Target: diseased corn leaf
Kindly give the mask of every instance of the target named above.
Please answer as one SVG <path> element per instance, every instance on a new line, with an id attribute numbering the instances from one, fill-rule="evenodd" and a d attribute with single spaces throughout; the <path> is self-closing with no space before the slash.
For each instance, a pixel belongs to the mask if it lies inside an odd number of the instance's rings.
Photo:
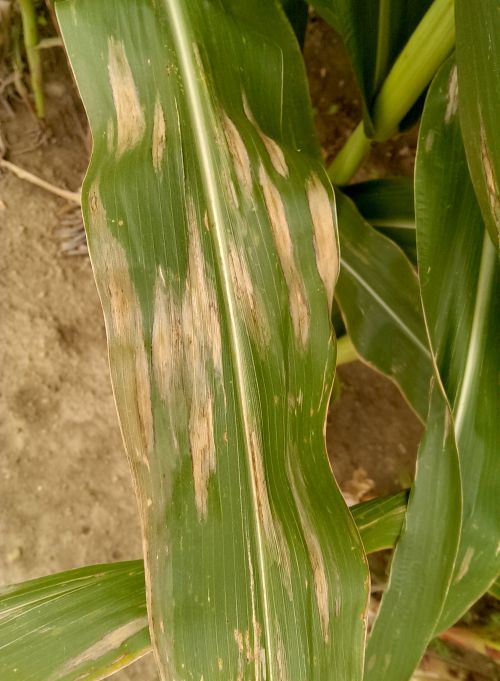
<path id="1" fill-rule="evenodd" d="M 494 246 L 486 231 L 470 178 L 461 135 L 458 112 L 457 74 L 455 65 L 449 61 L 441 70 L 431 87 L 424 112 L 418 144 L 416 170 L 416 212 L 418 260 L 422 298 L 430 340 L 440 378 L 452 409 L 462 474 L 464 509 L 461 540 L 452 587 L 436 633 L 452 625 L 490 586 L 499 573 L 498 539 L 500 535 L 500 509 L 498 455 L 500 448 L 500 401 L 498 387 L 500 371 L 500 289 L 499 266 Z"/>
<path id="2" fill-rule="evenodd" d="M 4 681 L 90 681 L 104 678 L 147 653 L 150 647 L 142 560 L 123 563 L 88 567 L 30 581 L 16 586 L 0 589 L 0 678 Z"/>
<path id="3" fill-rule="evenodd" d="M 300 50 L 281 9 L 266 0 L 222 0 L 215 2 L 172 0 L 68 0 L 57 5 L 64 38 L 91 125 L 95 148 L 81 195 L 90 253 L 105 316 L 112 378 L 122 430 L 138 494 L 144 530 L 145 570 L 152 641 L 162 678 L 277 680 L 292 675 L 294 679 L 361 678 L 368 578 L 361 540 L 329 469 L 324 440 L 324 426 L 335 366 L 335 344 L 329 316 L 338 264 L 333 197 L 315 141 Z"/>
<path id="4" fill-rule="evenodd" d="M 345 186 L 342 191 L 353 200 L 362 217 L 380 232 L 395 242 L 404 252 L 413 264 L 416 265 L 416 238 L 413 179 L 408 177 L 393 177 L 389 178 L 378 179 Z"/>
<path id="5" fill-rule="evenodd" d="M 410 2 L 401 2 L 401 0 L 311 0 L 310 4 L 341 34 L 350 57 L 354 72 L 363 97 L 366 129 L 371 131 L 371 108 L 375 97 L 395 60 L 431 4 L 433 0 L 414 0 Z"/>
<path id="6" fill-rule="evenodd" d="M 389 578 L 367 646 L 366 657 L 365 681 L 404 681 L 410 679 L 428 644 L 434 636 L 434 630 L 440 617 L 453 574 L 460 534 L 461 518 L 461 487 L 459 463 L 449 408 L 438 384 L 433 381 L 426 430 L 417 455 L 417 466 L 414 484 L 410 493 L 404 526 L 394 551 Z"/>
<path id="7" fill-rule="evenodd" d="M 65 681 L 90 681 L 104 678 L 151 651 L 151 645 L 146 615 L 146 597 L 144 583 L 144 565 L 142 559 L 123 563 L 86 567 L 42 578 L 0 589 L 0 672 L 2 681 L 54 681 L 59 678 Z M 408 493 L 404 492 L 358 504 L 350 508 L 367 553 L 393 547 L 399 536 L 404 519 Z M 60 644 L 64 635 L 65 646 Z"/>
<path id="8" fill-rule="evenodd" d="M 417 277 L 413 268 L 399 247 L 365 222 L 350 199 L 336 191 L 341 255 L 341 269 L 335 295 L 350 337 L 361 358 L 388 376 L 398 385 L 410 404 L 423 421 L 427 417 L 430 379 L 433 369 L 422 316 Z"/>
<path id="9" fill-rule="evenodd" d="M 456 0 L 456 43 L 457 85 L 460 95 L 460 108 L 459 112 L 461 127 L 470 173 L 486 226 L 494 243 L 498 249 L 500 234 L 500 143 L 499 126 L 500 104 L 500 8 L 498 0 Z"/>

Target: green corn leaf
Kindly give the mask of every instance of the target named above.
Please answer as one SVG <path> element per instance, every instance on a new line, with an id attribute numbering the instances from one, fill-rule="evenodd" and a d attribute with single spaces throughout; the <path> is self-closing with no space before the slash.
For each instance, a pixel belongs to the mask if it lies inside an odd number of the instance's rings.
<path id="1" fill-rule="evenodd" d="M 426 431 L 417 455 L 417 467 L 414 484 L 410 493 L 404 526 L 394 552 L 388 583 L 367 645 L 365 681 L 405 681 L 411 677 L 428 644 L 434 636 L 434 630 L 440 618 L 453 575 L 460 534 L 462 504 L 459 462 L 449 409 L 439 385 L 433 381 Z"/>
<path id="2" fill-rule="evenodd" d="M 4 681 L 91 681 L 104 678 L 147 653 L 150 648 L 142 560 L 111 565 L 97 565 L 34 580 L 12 587 L 0 589 L 0 678 Z"/>
<path id="3" fill-rule="evenodd" d="M 353 200 L 362 216 L 367 221 L 380 232 L 395 242 L 405 253 L 412 263 L 416 266 L 416 235 L 414 201 L 413 179 L 408 177 L 393 177 L 389 178 L 378 179 L 345 186 L 342 191 Z"/>
<path id="4" fill-rule="evenodd" d="M 333 198 L 314 134 L 300 49 L 281 9 L 266 0 L 208 2 L 176 0 L 69 0 L 57 4 L 63 35 L 92 129 L 94 149 L 81 196 L 90 253 L 105 315 L 112 379 L 123 434 L 138 496 L 144 529 L 145 569 L 152 642 L 163 678 L 220 679 L 221 671 L 228 678 L 275 680 L 291 674 L 296 681 L 335 678 L 361 679 L 368 583 L 366 560 L 357 530 L 331 474 L 324 441 L 324 426 L 335 366 L 335 343 L 329 319 L 338 264 Z"/>
<path id="5" fill-rule="evenodd" d="M 144 567 L 142 559 L 123 563 L 87 567 L 41 578 L 0 590 L 0 678 L 4 681 L 55 681 L 88 681 L 105 678 L 152 650 L 146 616 L 146 597 L 144 585 Z M 367 553 L 394 546 L 403 525 L 408 493 L 401 493 L 359 504 L 350 508 Z"/>
<path id="6" fill-rule="evenodd" d="M 375 499 L 355 505 L 350 509 L 359 531 L 365 551 L 368 554 L 385 549 L 393 548 L 400 536 L 406 512 L 408 497 L 408 490 L 399 493 Z"/>
<path id="7" fill-rule="evenodd" d="M 418 260 L 422 298 L 432 348 L 441 381 L 452 409 L 462 474 L 464 509 L 462 533 L 453 585 L 436 633 L 450 626 L 488 589 L 500 571 L 498 548 L 500 509 L 498 455 L 500 448 L 500 401 L 498 387 L 500 360 L 498 350 L 500 335 L 500 290 L 499 265 L 494 246 L 486 231 L 470 178 L 461 135 L 458 112 L 457 74 L 455 64 L 446 62 L 431 87 L 424 112 L 418 144 L 416 170 L 416 215 Z"/>
<path id="8" fill-rule="evenodd" d="M 395 60 L 431 4 L 433 0 L 415 0 L 411 2 L 401 2 L 401 0 L 311 0 L 311 5 L 341 34 L 350 57 L 354 72 L 363 97 L 365 116 L 365 125 L 369 131 L 371 127 L 370 112 L 376 95 Z"/>
<path id="9" fill-rule="evenodd" d="M 304 46 L 308 16 L 308 6 L 305 0 L 280 0 L 283 7 L 293 29 L 301 48 Z"/>
<path id="10" fill-rule="evenodd" d="M 485 223 L 491 237 L 498 249 L 500 234 L 500 146 L 499 123 L 500 101 L 500 12 L 498 0 L 456 0 L 456 45 L 457 83 L 460 95 L 460 119 L 462 132 L 470 173 Z"/>
<path id="11" fill-rule="evenodd" d="M 398 385 L 410 404 L 423 421 L 427 417 L 429 385 L 433 369 L 422 316 L 417 277 L 413 268 L 403 253 L 391 240 L 380 234 L 363 219 L 350 199 L 336 191 L 341 253 L 341 269 L 336 291 L 336 299 L 340 307 L 350 337 L 359 355 L 367 362 L 388 376 Z"/>

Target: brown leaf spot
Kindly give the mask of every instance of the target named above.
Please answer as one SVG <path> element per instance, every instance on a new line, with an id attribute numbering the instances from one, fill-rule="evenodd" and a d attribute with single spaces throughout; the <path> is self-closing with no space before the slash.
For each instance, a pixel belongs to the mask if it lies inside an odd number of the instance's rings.
<path id="1" fill-rule="evenodd" d="M 159 96 L 157 96 L 155 103 L 153 124 L 152 145 L 152 157 L 154 169 L 158 173 L 160 172 L 166 143 L 166 131 L 164 115 Z"/>
<path id="2" fill-rule="evenodd" d="M 448 83 L 447 100 L 447 104 L 445 114 L 445 123 L 448 125 L 456 114 L 458 109 L 458 85 L 457 68 L 455 64 L 451 70 Z"/>
<path id="3" fill-rule="evenodd" d="M 314 246 L 318 270 L 326 290 L 329 310 L 332 306 L 335 282 L 338 276 L 339 268 L 339 258 L 335 228 L 335 219 L 329 194 L 317 175 L 312 173 L 306 184 L 306 190 L 314 231 Z"/>
<path id="4" fill-rule="evenodd" d="M 262 164 L 259 169 L 259 180 L 263 190 L 264 198 L 272 228 L 275 244 L 286 282 L 288 287 L 290 310 L 295 335 L 303 348 L 307 344 L 309 333 L 310 314 L 303 281 L 298 271 L 294 258 L 293 248 L 284 206 L 281 196 L 278 190 L 269 178 Z"/>
<path id="5" fill-rule="evenodd" d="M 117 152 L 118 156 L 133 148 L 142 140 L 146 129 L 144 114 L 123 43 L 111 36 L 108 40 L 108 71 L 117 118 Z"/>

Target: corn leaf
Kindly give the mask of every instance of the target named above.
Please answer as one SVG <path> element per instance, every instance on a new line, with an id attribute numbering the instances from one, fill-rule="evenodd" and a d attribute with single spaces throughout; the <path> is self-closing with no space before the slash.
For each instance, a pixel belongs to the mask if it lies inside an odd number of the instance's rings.
<path id="1" fill-rule="evenodd" d="M 417 278 L 414 269 L 402 251 L 396 245 L 365 222 L 350 199 L 336 191 L 341 253 L 341 269 L 336 291 L 336 299 L 341 309 L 344 321 L 350 337 L 359 355 L 367 362 L 388 376 L 398 385 L 410 404 L 423 421 L 427 417 L 430 379 L 433 369 L 424 326 Z"/>
<path id="2" fill-rule="evenodd" d="M 354 72 L 363 97 L 366 129 L 371 130 L 371 108 L 375 97 L 395 60 L 431 4 L 433 0 L 415 0 L 411 2 L 401 2 L 401 0 L 311 0 L 311 5 L 341 34 L 350 57 Z"/>
<path id="3" fill-rule="evenodd" d="M 500 234 L 500 137 L 498 133 L 500 105 L 500 13 L 498 0 L 476 0 L 472 3 L 467 0 L 456 0 L 456 45 L 457 83 L 460 94 L 460 122 L 470 173 L 486 226 L 494 243 L 498 249 Z"/>
<path id="4" fill-rule="evenodd" d="M 88 567 L 34 580 L 12 587 L 0 589 L 0 678 L 4 681 L 90 681 L 104 678 L 147 653 L 150 647 L 142 560 L 116 564 Z"/>
<path id="5" fill-rule="evenodd" d="M 380 232 L 395 242 L 404 252 L 414 266 L 417 261 L 413 179 L 408 177 L 392 177 L 363 182 L 345 186 L 342 191 L 353 200 L 364 219 Z"/>
<path id="6" fill-rule="evenodd" d="M 46 681 L 60 679 L 67 681 L 88 681 L 105 678 L 151 651 L 151 645 L 147 620 L 143 560 L 115 564 L 91 566 L 61 573 L 0 589 L 0 678 L 4 681 Z M 352 506 L 351 511 L 367 553 L 393 547 L 401 531 L 407 504 L 407 491 Z"/>
<path id="7" fill-rule="evenodd" d="M 389 578 L 367 646 L 365 681 L 404 681 L 410 679 L 428 644 L 434 636 L 434 631 L 440 618 L 452 578 L 459 541 L 462 511 L 460 469 L 449 408 L 438 384 L 433 381 L 426 430 L 417 455 L 417 466 L 414 484 L 410 493 L 404 526 L 394 551 Z"/>
<path id="8" fill-rule="evenodd" d="M 419 139 L 416 168 L 416 214 L 418 262 L 424 311 L 435 361 L 452 411 L 462 474 L 464 512 L 460 547 L 452 587 L 437 632 L 450 626 L 488 589 L 500 571 L 498 548 L 500 509 L 498 458 L 500 447 L 500 401 L 498 387 L 500 368 L 498 348 L 500 336 L 500 296 L 499 265 L 494 246 L 486 230 L 470 178 L 460 130 L 458 110 L 457 73 L 455 65 L 449 61 L 440 71 L 431 88 L 425 107 Z"/>
<path id="9" fill-rule="evenodd" d="M 308 6 L 305 0 L 280 0 L 281 3 L 295 34 L 301 48 L 304 46 L 308 16 Z"/>
<path id="10" fill-rule="evenodd" d="M 147 596 L 153 647 L 162 678 L 233 678 L 271 681 L 292 675 L 296 681 L 335 678 L 361 679 L 368 579 L 362 542 L 329 468 L 324 441 L 324 426 L 335 366 L 335 342 L 329 319 L 338 264 L 333 198 L 314 135 L 300 50 L 281 9 L 266 0 L 208 2 L 176 0 L 70 0 L 57 4 L 63 35 L 92 129 L 94 148 L 81 196 L 90 252 L 105 317 L 114 394 L 143 519 Z"/>

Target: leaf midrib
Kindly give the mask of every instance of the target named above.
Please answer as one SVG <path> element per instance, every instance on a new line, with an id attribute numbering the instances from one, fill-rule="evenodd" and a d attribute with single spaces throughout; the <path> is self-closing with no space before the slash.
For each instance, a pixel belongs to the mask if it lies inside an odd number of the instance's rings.
<path id="1" fill-rule="evenodd" d="M 214 175 L 209 140 L 212 134 L 211 127 L 205 119 L 203 103 L 197 86 L 196 69 L 188 40 L 184 13 L 181 6 L 182 0 L 163 0 L 173 28 L 173 38 L 176 45 L 180 69 L 184 79 L 185 93 L 190 105 L 189 110 L 194 133 L 197 142 L 196 147 L 208 200 L 208 208 L 211 215 L 216 240 L 220 279 L 223 285 L 230 329 L 229 337 L 234 361 L 237 395 L 244 427 L 245 447 L 248 463 L 247 470 L 250 477 L 258 557 L 258 566 L 262 588 L 262 604 L 265 623 L 263 628 L 266 645 L 266 659 L 269 669 L 271 681 L 275 678 L 270 630 L 270 620 L 268 598 L 268 589 L 263 545 L 264 541 L 258 515 L 257 487 L 251 462 L 251 449 L 249 415 L 246 400 L 247 388 L 244 369 L 243 351 L 237 319 L 236 303 L 232 289 L 230 270 L 224 236 L 224 221 L 220 197 Z"/>

